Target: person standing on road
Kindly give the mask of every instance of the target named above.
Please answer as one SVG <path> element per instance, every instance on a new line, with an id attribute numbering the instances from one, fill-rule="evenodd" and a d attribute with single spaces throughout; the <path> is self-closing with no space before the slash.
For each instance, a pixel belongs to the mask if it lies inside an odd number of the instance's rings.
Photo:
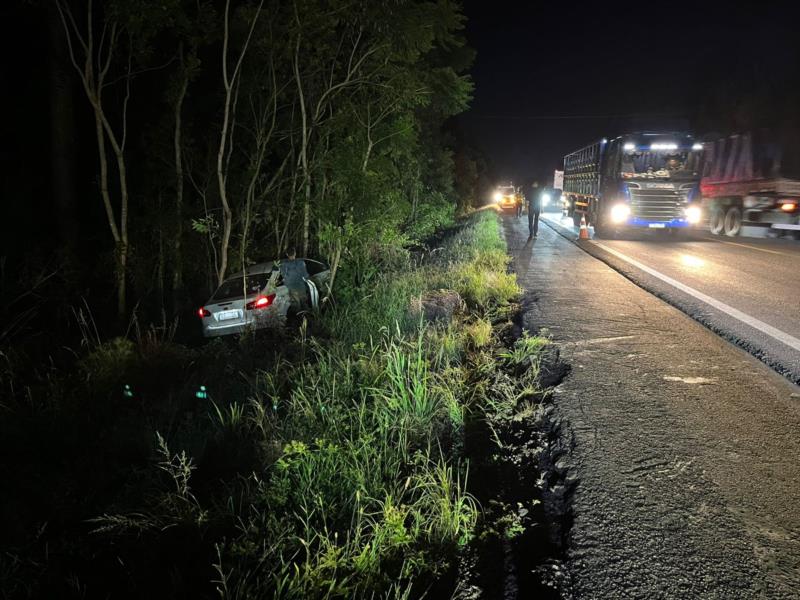
<path id="1" fill-rule="evenodd" d="M 532 184 L 527 198 L 528 208 L 529 240 L 538 236 L 539 219 L 542 205 L 542 197 L 543 189 L 539 187 L 539 182 L 534 180 Z"/>
<path id="2" fill-rule="evenodd" d="M 287 259 L 280 261 L 280 272 L 282 276 L 289 293 L 292 307 L 296 311 L 301 311 L 306 307 L 308 298 L 307 281 L 309 277 L 305 262 L 296 258 L 296 251 L 292 248 L 287 251 Z"/>

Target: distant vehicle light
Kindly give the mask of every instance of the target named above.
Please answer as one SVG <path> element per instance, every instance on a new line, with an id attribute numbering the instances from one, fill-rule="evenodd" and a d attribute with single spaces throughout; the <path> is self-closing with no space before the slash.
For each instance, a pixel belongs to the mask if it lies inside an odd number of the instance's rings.
<path id="1" fill-rule="evenodd" d="M 551 197 L 549 193 L 544 193 L 541 198 L 543 207 L 544 206 L 548 206 L 549 205 L 551 201 Z"/>
<path id="2" fill-rule="evenodd" d="M 623 149 L 626 151 L 632 151 L 636 150 L 636 145 L 632 143 L 626 143 L 625 145 L 624 143 Z"/>
<path id="3" fill-rule="evenodd" d="M 693 152 L 694 151 L 698 151 L 703 150 L 703 146 L 704 147 L 702 143 L 694 143 L 692 147 Z"/>
<path id="4" fill-rule="evenodd" d="M 494 201 L 499 203 L 502 199 L 503 196 L 501 192 L 498 191 L 494 193 L 493 197 Z"/>
<path id="5" fill-rule="evenodd" d="M 650 149 L 654 151 L 665 150 L 677 150 L 679 146 L 675 143 L 655 143 L 650 145 Z"/>
<path id="6" fill-rule="evenodd" d="M 793 201 L 784 201 L 781 206 L 781 210 L 785 212 L 794 212 L 797 208 L 797 203 Z"/>
<path id="7" fill-rule="evenodd" d="M 702 217 L 702 212 L 700 206 L 689 206 L 686 210 L 685 215 L 687 221 L 691 224 L 698 224 Z"/>
<path id="8" fill-rule="evenodd" d="M 631 210 L 629 206 L 625 204 L 617 204 L 612 207 L 610 215 L 613 223 L 617 224 L 625 222 L 628 218 L 630 216 Z"/>

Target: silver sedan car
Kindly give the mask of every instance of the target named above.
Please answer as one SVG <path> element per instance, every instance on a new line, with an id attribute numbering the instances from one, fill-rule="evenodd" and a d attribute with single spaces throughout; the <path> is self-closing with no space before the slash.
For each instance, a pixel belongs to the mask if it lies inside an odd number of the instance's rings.
<path id="1" fill-rule="evenodd" d="M 286 324 L 287 315 L 292 307 L 289 292 L 282 279 L 278 261 L 271 261 L 250 266 L 244 271 L 230 277 L 223 282 L 204 306 L 198 309 L 197 313 L 201 320 L 204 337 L 212 337 L 241 333 L 249 329 L 279 328 Z M 319 302 L 319 291 L 330 278 L 330 269 L 322 263 L 309 259 L 299 259 L 305 262 L 309 277 L 306 281 L 308 292 L 308 305 L 316 309 Z"/>

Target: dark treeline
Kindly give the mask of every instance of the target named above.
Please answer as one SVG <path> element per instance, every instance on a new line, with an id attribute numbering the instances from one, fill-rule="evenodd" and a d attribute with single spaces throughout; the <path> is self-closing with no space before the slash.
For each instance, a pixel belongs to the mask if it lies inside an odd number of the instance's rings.
<path id="1" fill-rule="evenodd" d="M 47 0 L 5 9 L 7 18 L 27 33 L 31 53 L 16 66 L 6 66 L 10 81 L 33 71 L 37 76 L 20 87 L 19 110 L 29 125 L 9 124 L 12 139 L 20 140 L 9 164 L 24 176 L 3 181 L 4 195 L 20 199 L 5 230 L 6 280 L 21 279 L 29 288 L 54 271 L 74 300 L 87 295 L 94 311 L 124 326 L 133 312 L 150 320 L 170 319 L 189 308 L 226 276 L 247 264 L 281 255 L 288 247 L 328 260 L 336 271 L 351 257 L 388 238 L 419 239 L 452 217 L 457 207 L 453 172 L 475 172 L 475 162 L 464 154 L 454 155 L 443 127 L 448 118 L 466 109 L 472 85 L 464 74 L 473 57 L 460 35 L 464 19 L 455 1 L 309 1 L 113 0 L 81 2 Z M 467 202 L 473 192 L 459 189 Z"/>
<path id="2" fill-rule="evenodd" d="M 457 224 L 455 217 L 485 197 L 488 168 L 465 143 L 452 117 L 468 108 L 473 51 L 464 44 L 461 4 L 453 0 L 32 0 L 0 4 L 0 19 L 8 27 L 0 76 L 10 87 L 14 110 L 2 123 L 0 190 L 5 208 L 0 245 L 0 474 L 0 598 L 263 598 L 408 598 L 455 586 L 456 556 L 476 533 L 477 510 L 468 490 L 463 437 L 468 408 L 477 397 L 466 355 L 482 354 L 486 390 L 493 365 L 492 320 L 502 320 L 518 294 L 496 218 L 487 211 Z M 194 312 L 221 280 L 248 265 L 282 256 L 290 249 L 330 264 L 332 300 L 300 326 L 194 343 L 201 332 Z M 447 327 L 420 321 L 421 298 L 445 290 L 464 307 Z M 429 254 L 421 243 L 432 238 L 442 246 Z"/>

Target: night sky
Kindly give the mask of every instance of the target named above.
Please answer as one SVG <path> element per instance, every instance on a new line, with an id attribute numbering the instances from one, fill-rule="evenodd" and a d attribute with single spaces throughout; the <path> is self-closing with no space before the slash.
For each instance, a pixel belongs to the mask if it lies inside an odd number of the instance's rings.
<path id="1" fill-rule="evenodd" d="M 692 128 L 697 135 L 708 132 L 700 130 L 755 90 L 766 93 L 772 98 L 785 98 L 796 92 L 799 73 L 797 11 L 782 3 L 639 2 L 634 4 L 603 2 L 517 2 L 466 0 L 468 42 L 478 53 L 472 72 L 476 88 L 471 110 L 458 119 L 468 142 L 485 154 L 498 177 L 521 183 L 533 177 L 550 178 L 564 154 L 600 137 L 646 128 Z"/>

